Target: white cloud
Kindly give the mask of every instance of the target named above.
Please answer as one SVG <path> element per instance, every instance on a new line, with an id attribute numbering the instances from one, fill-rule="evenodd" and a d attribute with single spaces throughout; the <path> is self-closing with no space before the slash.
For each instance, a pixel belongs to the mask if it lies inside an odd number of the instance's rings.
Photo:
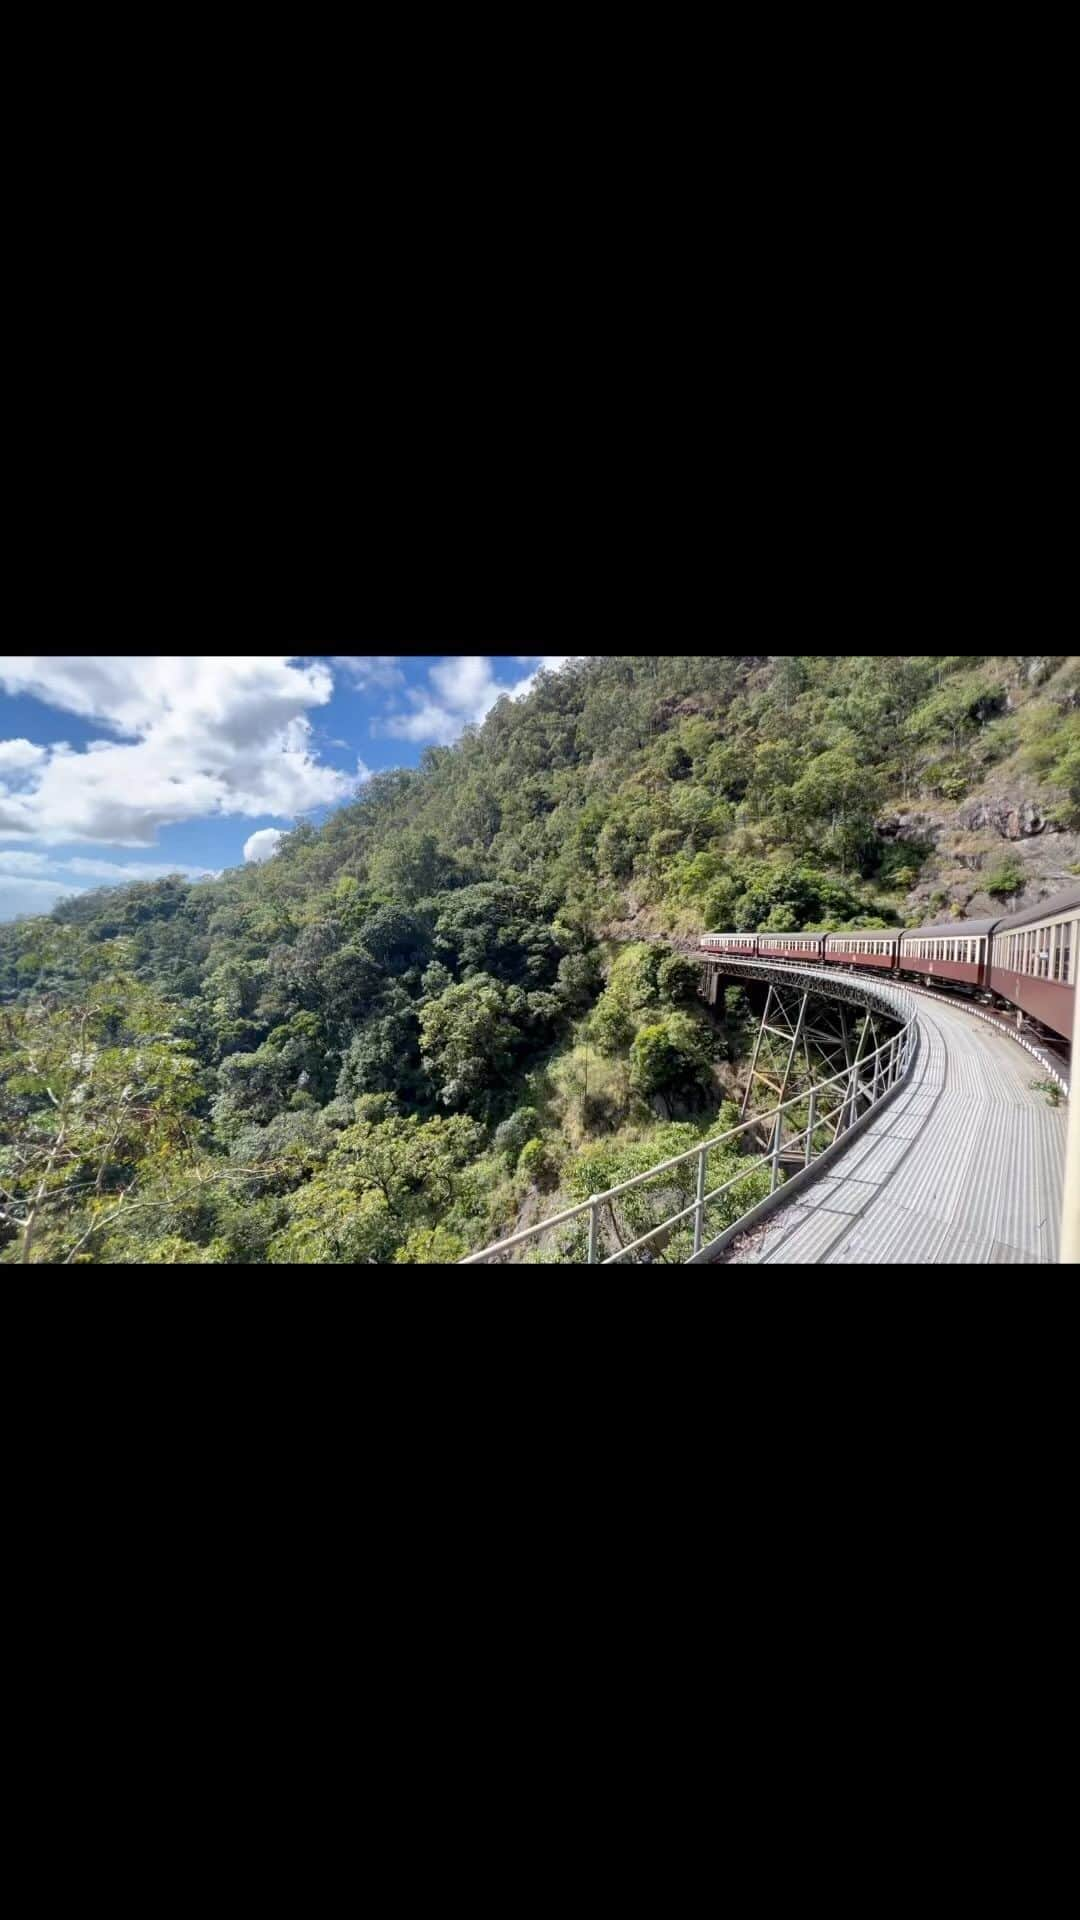
<path id="1" fill-rule="evenodd" d="M 23 738 L 0 742 L 0 772 L 22 773 L 38 765 L 47 758 L 48 749 L 33 744 Z"/>
<path id="2" fill-rule="evenodd" d="M 246 862 L 262 863 L 273 857 L 285 835 L 281 830 L 270 828 L 257 831 L 248 838 L 243 847 L 243 854 Z"/>
<path id="3" fill-rule="evenodd" d="M 576 656 L 508 656 L 517 665 L 536 663 L 531 673 L 507 683 L 496 678 L 496 661 L 490 656 L 448 656 L 429 669 L 427 689 L 409 689 L 412 712 L 393 713 L 372 725 L 373 729 L 413 741 L 447 745 L 457 739 L 467 724 L 479 725 L 501 696 L 518 698 L 530 692 L 542 667 L 556 671 Z"/>
<path id="4" fill-rule="evenodd" d="M 30 839 L 46 845 L 82 841 L 134 847 L 152 846 L 161 827 L 200 817 L 232 814 L 291 818 L 311 808 L 348 798 L 368 770 L 351 777 L 318 761 L 306 709 L 323 705 L 333 696 L 333 677 L 326 662 L 295 665 L 296 656 L 87 658 L 18 656 L 0 660 L 0 689 L 26 694 L 103 724 L 121 739 L 97 739 L 83 752 L 59 742 L 32 763 L 22 758 L 23 781 L 17 792 L 0 788 L 0 839 Z M 5 743 L 25 750 L 29 743 Z"/>
<path id="5" fill-rule="evenodd" d="M 404 684 L 404 675 L 397 663 L 401 656 L 331 656 L 332 663 L 341 668 L 362 688 L 372 686 L 387 689 Z"/>
<path id="6" fill-rule="evenodd" d="M 124 863 L 78 857 L 54 863 L 58 870 L 66 870 L 77 875 L 103 880 L 132 881 L 137 880 L 150 881 L 176 874 L 189 879 L 212 877 L 214 870 L 180 863 Z M 12 857 L 0 851 L 0 869 L 7 868 Z"/>
<path id="7" fill-rule="evenodd" d="M 9 921 L 21 914 L 47 913 L 60 898 L 87 891 L 92 884 L 156 880 L 177 873 L 190 880 L 215 877 L 209 869 L 177 863 L 126 863 L 79 857 L 59 859 L 45 853 L 0 848 L 0 922 Z"/>
<path id="8" fill-rule="evenodd" d="M 47 873 L 49 865 L 48 856 L 42 853 L 22 851 L 0 852 L 0 874 L 23 875 Z"/>
<path id="9" fill-rule="evenodd" d="M 78 890 L 71 883 L 16 875 L 10 876 L 0 871 L 0 922 L 11 921 L 22 915 L 47 914 L 56 904 L 58 900 Z"/>

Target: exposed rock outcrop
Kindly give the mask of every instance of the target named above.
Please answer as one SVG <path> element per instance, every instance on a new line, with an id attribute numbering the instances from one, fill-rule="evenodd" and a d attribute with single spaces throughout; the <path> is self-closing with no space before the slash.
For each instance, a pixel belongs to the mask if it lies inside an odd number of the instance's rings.
<path id="1" fill-rule="evenodd" d="M 944 815 L 921 811 L 883 815 L 876 823 L 878 833 L 883 839 L 902 843 L 929 842 L 934 843 L 946 824 Z"/>
<path id="2" fill-rule="evenodd" d="M 1008 798 L 981 801 L 960 811 L 956 817 L 956 826 L 967 829 L 989 828 L 1004 838 L 1012 841 L 1060 831 L 1060 827 L 1044 813 L 1037 803 L 1022 800 L 1014 802 Z"/>

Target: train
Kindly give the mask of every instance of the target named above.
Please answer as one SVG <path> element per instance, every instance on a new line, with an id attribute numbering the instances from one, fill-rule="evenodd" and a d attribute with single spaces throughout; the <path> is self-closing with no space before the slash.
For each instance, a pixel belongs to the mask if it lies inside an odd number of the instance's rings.
<path id="1" fill-rule="evenodd" d="M 927 986 L 944 985 L 992 1003 L 1004 1001 L 1055 1034 L 1071 1040 L 1080 956 L 1080 889 L 1077 885 L 1034 906 L 1003 917 L 953 921 L 904 930 L 872 929 L 815 934 L 802 932 L 707 933 L 700 936 L 700 949 L 733 957 L 831 965 L 918 980 Z"/>

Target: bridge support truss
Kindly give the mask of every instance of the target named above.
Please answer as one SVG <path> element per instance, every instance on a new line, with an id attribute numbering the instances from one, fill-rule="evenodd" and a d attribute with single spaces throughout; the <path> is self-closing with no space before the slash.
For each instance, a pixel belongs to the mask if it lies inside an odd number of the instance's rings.
<path id="1" fill-rule="evenodd" d="M 753 1119 L 756 1113 L 768 1114 L 766 1145 L 778 1165 L 808 1163 L 811 1153 L 828 1146 L 874 1104 L 878 1096 L 878 1049 L 880 1042 L 873 1010 L 844 1000 L 832 1000 L 799 984 L 770 980 L 740 1107 L 740 1119 Z M 815 1083 L 829 1082 L 814 1095 Z"/>

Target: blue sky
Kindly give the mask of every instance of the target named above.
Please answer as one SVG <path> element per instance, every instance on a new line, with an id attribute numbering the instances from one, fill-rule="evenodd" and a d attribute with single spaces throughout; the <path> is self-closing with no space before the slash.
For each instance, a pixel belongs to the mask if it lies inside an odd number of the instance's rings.
<path id="1" fill-rule="evenodd" d="M 520 698 L 541 667 L 560 668 L 571 656 L 331 656 L 11 656 L 0 660 L 0 920 L 47 911 L 66 893 L 177 870 L 196 876 L 272 855 L 278 838 L 302 817 L 318 821 L 355 794 L 374 771 L 416 764 L 427 744 L 451 744 L 469 722 L 478 724 L 503 691 Z"/>

